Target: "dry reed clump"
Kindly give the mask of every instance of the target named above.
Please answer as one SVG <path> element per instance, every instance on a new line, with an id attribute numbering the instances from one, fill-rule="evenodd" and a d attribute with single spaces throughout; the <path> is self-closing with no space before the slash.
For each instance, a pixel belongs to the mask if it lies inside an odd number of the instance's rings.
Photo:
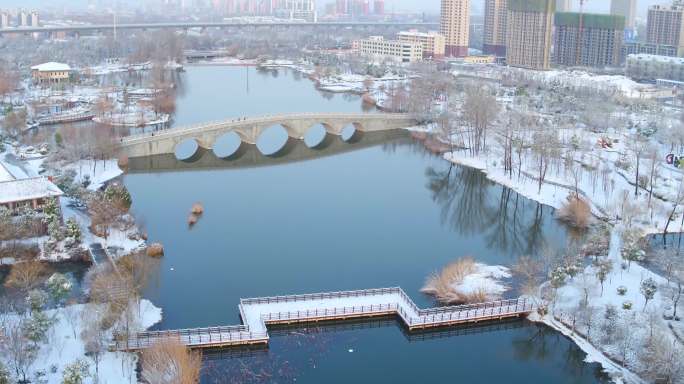
<path id="1" fill-rule="evenodd" d="M 201 203 L 197 202 L 198 203 L 194 203 L 191 209 L 191 213 L 194 215 L 199 215 L 203 214 L 204 210 L 203 206 Z"/>
<path id="2" fill-rule="evenodd" d="M 487 293 L 482 289 L 467 293 L 459 292 L 453 286 L 463 281 L 465 277 L 475 272 L 477 268 L 475 261 L 470 257 L 466 257 L 458 260 L 447 265 L 439 272 L 435 272 L 428 277 L 424 286 L 421 290 L 421 292 L 432 295 L 440 302 L 446 304 L 459 304 L 481 302 L 486 301 L 487 297 Z"/>
<path id="3" fill-rule="evenodd" d="M 198 221 L 198 216 L 193 214 L 190 214 L 187 220 L 188 225 L 191 226 L 195 225 Z"/>
<path id="4" fill-rule="evenodd" d="M 193 352 L 176 340 L 170 339 L 163 339 L 142 352 L 141 359 L 141 376 L 144 382 L 151 384 L 194 384 L 199 382 L 202 363 L 201 353 Z"/>
<path id="5" fill-rule="evenodd" d="M 574 194 L 568 196 L 567 200 L 557 212 L 557 217 L 561 220 L 566 222 L 575 227 L 584 229 L 588 227 L 591 221 L 591 209 L 588 203 L 584 199 Z"/>
<path id="6" fill-rule="evenodd" d="M 164 255 L 164 249 L 162 244 L 160 243 L 154 243 L 147 247 L 146 254 L 151 257 L 160 257 Z"/>
<path id="7" fill-rule="evenodd" d="M 123 155 L 118 158 L 117 163 L 118 167 L 122 170 L 127 170 L 129 165 L 129 159 L 127 156 Z"/>

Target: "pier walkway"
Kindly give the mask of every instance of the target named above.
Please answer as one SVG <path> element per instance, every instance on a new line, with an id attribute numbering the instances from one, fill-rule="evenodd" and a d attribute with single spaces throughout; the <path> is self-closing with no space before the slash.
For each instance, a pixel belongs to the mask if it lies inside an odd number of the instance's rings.
<path id="1" fill-rule="evenodd" d="M 207 348 L 255 344 L 267 344 L 269 339 L 267 326 L 271 324 L 286 324 L 397 315 L 410 331 L 414 330 L 505 319 L 527 315 L 535 309 L 533 303 L 523 299 L 503 300 L 477 304 L 419 309 L 400 287 L 284 296 L 241 299 L 239 307 L 243 325 L 162 331 L 153 331 L 141 332 L 129 335 L 115 335 L 111 350 L 133 351 L 143 349 L 160 340 L 168 338 L 175 339 L 192 348 Z"/>

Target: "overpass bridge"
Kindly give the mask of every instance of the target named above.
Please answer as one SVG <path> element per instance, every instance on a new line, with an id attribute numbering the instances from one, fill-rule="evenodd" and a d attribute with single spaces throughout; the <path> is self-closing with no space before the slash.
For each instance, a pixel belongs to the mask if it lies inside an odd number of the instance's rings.
<path id="1" fill-rule="evenodd" d="M 237 134 L 243 143 L 256 144 L 258 138 L 267 129 L 276 125 L 282 126 L 290 138 L 301 140 L 313 125 L 322 124 L 327 134 L 340 136 L 344 128 L 351 125 L 357 132 L 375 132 L 406 128 L 415 125 L 416 121 L 409 114 L 363 113 L 296 113 L 252 118 L 236 119 L 200 124 L 192 126 L 130 136 L 123 138 L 120 144 L 122 153 L 130 158 L 144 157 L 168 154 L 174 154 L 177 145 L 188 140 L 195 140 L 200 148 L 211 149 L 218 138 L 230 132 Z"/>
<path id="2" fill-rule="evenodd" d="M 180 22 L 146 23 L 102 24 L 87 24 L 32 27 L 0 28 L 0 35 L 8 33 L 17 34 L 68 32 L 77 33 L 100 32 L 119 30 L 143 30 L 176 29 L 184 30 L 198 28 L 202 29 L 213 28 L 221 29 L 230 28 L 270 27 L 289 28 L 335 28 L 358 27 L 386 27 L 419 28 L 437 28 L 439 23 L 411 22 L 294 22 L 284 21 L 280 22 Z"/>
<path id="3" fill-rule="evenodd" d="M 191 348 L 214 348 L 232 346 L 259 344 L 267 344 L 269 340 L 267 325 L 304 323 L 324 321 L 344 321 L 352 319 L 397 316 L 410 331 L 477 323 L 498 321 L 525 316 L 536 309 L 534 303 L 525 299 L 502 300 L 477 304 L 420 309 L 400 287 L 388 288 L 255 298 L 240 300 L 239 310 L 243 325 L 239 325 L 163 331 L 148 331 L 128 335 L 116 334 L 109 349 L 123 351 L 137 351 L 147 348 L 164 339 L 173 339 Z"/>

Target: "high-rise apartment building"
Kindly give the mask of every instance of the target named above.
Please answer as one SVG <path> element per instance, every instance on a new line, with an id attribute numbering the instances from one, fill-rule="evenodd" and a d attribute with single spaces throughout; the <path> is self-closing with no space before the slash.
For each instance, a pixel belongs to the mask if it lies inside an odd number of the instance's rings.
<path id="1" fill-rule="evenodd" d="M 0 11 L 0 28 L 6 28 L 10 26 L 10 17 L 9 13 L 4 11 Z"/>
<path id="2" fill-rule="evenodd" d="M 620 61 L 620 50 L 623 42 L 625 21 L 623 16 L 600 14 L 583 14 L 572 12 L 559 12 L 555 14 L 554 60 L 556 64 L 567 66 L 601 67 L 618 66 Z"/>
<path id="3" fill-rule="evenodd" d="M 550 68 L 553 21 L 555 9 L 555 0 L 508 0 L 507 7 L 506 59 L 508 65 L 518 67 L 545 70 Z"/>
<path id="4" fill-rule="evenodd" d="M 483 45 L 483 50 L 484 54 L 504 57 L 506 50 L 506 26 L 507 0 L 485 0 L 484 30 Z"/>
<path id="5" fill-rule="evenodd" d="M 625 17 L 625 28 L 633 30 L 635 26 L 636 6 L 637 0 L 611 0 L 611 4 L 610 13 L 614 15 L 619 15 Z"/>
<path id="6" fill-rule="evenodd" d="M 17 25 L 20 27 L 25 27 L 29 26 L 29 16 L 27 12 L 23 10 L 19 10 L 17 14 Z"/>
<path id="7" fill-rule="evenodd" d="M 684 25 L 682 22 L 682 18 L 684 11 L 684 6 L 678 2 L 674 2 L 672 6 L 656 5 L 649 7 L 647 19 L 647 42 L 652 44 L 661 45 L 670 45 L 678 47 L 678 55 L 684 54 Z"/>
<path id="8" fill-rule="evenodd" d="M 573 1 L 571 0 L 556 0 L 556 11 L 559 12 L 570 12 L 572 11 L 572 7 Z"/>
<path id="9" fill-rule="evenodd" d="M 40 25 L 39 15 L 37 11 L 32 11 L 29 16 L 29 25 L 33 27 L 39 27 Z"/>
<path id="10" fill-rule="evenodd" d="M 375 0 L 374 3 L 373 9 L 373 13 L 377 15 L 384 15 L 385 10 L 384 1 L 385 0 Z"/>
<path id="11" fill-rule="evenodd" d="M 470 18 L 470 0 L 441 0 L 440 27 L 440 32 L 445 38 L 445 55 L 451 57 L 463 57 L 468 55 Z"/>

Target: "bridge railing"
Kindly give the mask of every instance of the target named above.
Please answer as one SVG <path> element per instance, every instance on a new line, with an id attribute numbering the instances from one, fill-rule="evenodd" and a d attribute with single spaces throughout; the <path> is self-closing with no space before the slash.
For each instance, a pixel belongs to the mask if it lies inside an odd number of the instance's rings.
<path id="1" fill-rule="evenodd" d="M 153 331 L 139 332 L 128 335 L 119 333 L 115 333 L 113 339 L 112 349 L 123 350 L 128 350 L 146 348 L 151 346 L 158 342 L 165 340 L 174 340 L 188 346 L 229 343 L 245 341 L 264 340 L 269 338 L 267 332 L 255 332 L 249 331 L 248 327 L 241 325 L 239 326 L 229 326 L 198 328 L 164 331 Z"/>
<path id="2" fill-rule="evenodd" d="M 476 319 L 484 319 L 494 317 L 516 315 L 531 312 L 535 307 L 524 299 L 505 301 L 491 303 L 486 306 L 471 309 L 466 306 L 466 310 L 454 310 L 446 312 L 439 312 L 428 314 L 423 314 L 416 318 L 411 318 L 408 322 L 408 326 L 425 325 L 434 325 L 452 322 L 475 320 Z"/>
<path id="3" fill-rule="evenodd" d="M 260 318 L 265 322 L 270 322 L 294 320 L 301 320 L 317 318 L 323 318 L 346 317 L 352 315 L 369 314 L 378 313 L 395 312 L 401 307 L 396 303 L 390 303 L 388 304 L 378 304 L 359 306 L 350 306 L 296 311 L 282 312 L 263 314 Z"/>
<path id="4" fill-rule="evenodd" d="M 332 118 L 339 119 L 356 119 L 361 120 L 376 117 L 375 115 L 382 116 L 383 119 L 402 119 L 409 118 L 411 115 L 395 113 L 371 114 L 366 113 L 360 114 L 338 113 L 295 113 L 291 114 L 267 115 L 251 118 L 241 120 L 238 118 L 214 121 L 196 124 L 154 132 L 131 135 L 123 138 L 122 143 L 126 144 L 154 137 L 163 137 L 189 133 L 196 131 L 216 129 L 233 125 L 238 126 L 248 123 L 253 124 L 272 122 L 276 123 L 284 120 L 302 118 L 300 119 L 317 118 L 323 120 Z"/>
<path id="5" fill-rule="evenodd" d="M 390 288 L 385 288 L 345 291 L 339 291 L 308 294 L 288 295 L 241 299 L 241 305 L 265 304 L 276 303 L 306 301 L 355 297 L 374 296 L 390 294 L 399 294 L 404 291 L 398 287 L 392 287 Z"/>

